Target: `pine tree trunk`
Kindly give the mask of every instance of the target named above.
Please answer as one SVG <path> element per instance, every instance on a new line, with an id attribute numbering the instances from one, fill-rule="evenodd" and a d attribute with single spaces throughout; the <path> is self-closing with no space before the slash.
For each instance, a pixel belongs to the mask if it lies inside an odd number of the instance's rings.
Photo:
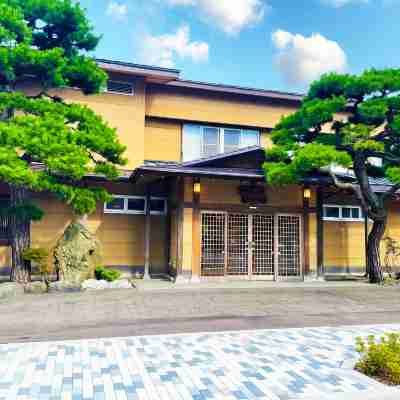
<path id="1" fill-rule="evenodd" d="M 383 274 L 381 265 L 380 252 L 380 244 L 386 229 L 387 217 L 374 221 L 372 229 L 368 236 L 367 255 L 367 270 L 369 275 L 370 283 L 381 283 L 383 280 Z"/>
<path id="2" fill-rule="evenodd" d="M 30 247 L 30 221 L 20 217 L 17 215 L 12 215 L 11 218 L 10 235 L 11 239 L 12 259 L 12 268 L 10 278 L 10 280 L 25 283 L 30 281 L 30 273 L 31 273 L 29 265 L 25 263 L 22 257 L 24 250 Z M 29 198 L 29 193 L 27 189 L 10 185 L 10 197 L 11 207 L 17 207 L 27 202 Z"/>

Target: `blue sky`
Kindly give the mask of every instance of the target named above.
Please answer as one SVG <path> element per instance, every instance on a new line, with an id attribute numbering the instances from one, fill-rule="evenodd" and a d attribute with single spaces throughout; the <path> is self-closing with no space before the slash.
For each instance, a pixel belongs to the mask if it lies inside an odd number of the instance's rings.
<path id="1" fill-rule="evenodd" d="M 289 91 L 305 91 L 310 82 L 324 72 L 333 71 L 357 73 L 367 68 L 400 67 L 400 0 L 80 0 L 81 4 L 86 8 L 97 32 L 102 34 L 103 38 L 96 52 L 97 57 L 178 68 L 182 70 L 182 77 L 186 79 Z"/>

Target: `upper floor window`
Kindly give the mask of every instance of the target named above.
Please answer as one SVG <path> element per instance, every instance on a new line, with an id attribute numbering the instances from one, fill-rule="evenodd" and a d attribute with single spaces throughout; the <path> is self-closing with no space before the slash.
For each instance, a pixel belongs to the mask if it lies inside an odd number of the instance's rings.
<path id="1" fill-rule="evenodd" d="M 133 95 L 134 93 L 134 87 L 132 83 L 127 82 L 123 82 L 111 80 L 108 80 L 107 83 L 106 91 L 107 93 L 111 93 L 127 95 Z"/>
<path id="2" fill-rule="evenodd" d="M 364 212 L 360 206 L 336 205 L 324 205 L 324 211 L 323 216 L 324 220 L 339 221 L 362 221 L 364 218 Z"/>
<path id="3" fill-rule="evenodd" d="M 216 127 L 210 126 L 205 126 L 193 124 L 185 124 L 183 128 L 183 161 L 188 161 L 210 156 L 226 152 L 230 152 L 245 147 L 255 145 L 259 145 L 260 141 L 260 135 L 259 131 L 242 129 Z"/>

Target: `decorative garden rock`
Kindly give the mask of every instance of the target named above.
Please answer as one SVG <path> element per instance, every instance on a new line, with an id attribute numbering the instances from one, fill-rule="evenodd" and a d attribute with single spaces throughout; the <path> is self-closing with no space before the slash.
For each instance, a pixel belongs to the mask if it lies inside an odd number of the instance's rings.
<path id="1" fill-rule="evenodd" d="M 131 283 L 130 283 L 128 279 L 122 279 L 111 282 L 106 281 L 104 280 L 100 280 L 91 279 L 84 281 L 81 286 L 83 290 L 94 290 L 117 289 L 132 289 L 133 287 Z"/>
<path id="2" fill-rule="evenodd" d="M 30 282 L 26 284 L 25 283 L 24 289 L 25 293 L 32 294 L 44 294 L 48 292 L 48 288 L 46 284 L 46 283 L 40 281 L 36 281 L 34 282 Z"/>
<path id="3" fill-rule="evenodd" d="M 23 294 L 24 290 L 23 286 L 18 283 L 4 283 L 0 284 L 0 301 L 3 300 L 17 297 L 18 295 Z"/>
<path id="4" fill-rule="evenodd" d="M 100 247 L 100 243 L 93 233 L 83 224 L 79 222 L 72 222 L 66 229 L 63 235 L 58 242 L 54 250 L 55 266 L 59 273 L 61 281 L 67 282 L 72 286 L 79 284 L 86 280 L 94 277 L 94 271 L 97 266 L 101 264 Z"/>

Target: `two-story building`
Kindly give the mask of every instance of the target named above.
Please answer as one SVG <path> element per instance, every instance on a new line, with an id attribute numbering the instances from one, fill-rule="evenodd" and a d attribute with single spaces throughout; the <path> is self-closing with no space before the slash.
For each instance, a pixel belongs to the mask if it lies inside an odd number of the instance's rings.
<path id="1" fill-rule="evenodd" d="M 231 277 L 253 279 L 301 279 L 308 275 L 327 272 L 363 272 L 365 267 L 365 235 L 369 226 L 357 200 L 350 195 L 336 191 L 326 176 L 313 176 L 296 186 L 274 188 L 266 184 L 262 167 L 265 147 L 270 146 L 269 132 L 282 116 L 295 111 L 303 97 L 297 94 L 180 80 L 180 71 L 98 59 L 99 64 L 109 75 L 107 90 L 99 95 L 86 97 L 76 90 L 65 87 L 60 94 L 64 99 L 85 104 L 104 117 L 118 132 L 121 142 L 127 146 L 126 156 L 130 161 L 117 182 L 107 182 L 96 176 L 86 178 L 105 186 L 114 197 L 110 204 L 99 204 L 95 213 L 89 217 L 88 223 L 102 243 L 104 264 L 130 272 L 148 268 L 151 274 L 174 274 L 180 279 L 195 280 L 212 277 Z M 50 195 L 41 194 L 34 197 L 46 212 L 43 221 L 31 223 L 33 245 L 51 249 L 71 219 L 71 209 Z M 10 252 L 8 240 L 0 223 L 0 270 L 5 275 L 10 265 Z M 393 201 L 389 221 L 388 235 L 400 239 L 399 204 Z M 3 201 L 7 201 L 7 188 L 4 184 L 0 189 Z M 374 186 L 378 192 L 386 182 L 375 181 Z"/>

